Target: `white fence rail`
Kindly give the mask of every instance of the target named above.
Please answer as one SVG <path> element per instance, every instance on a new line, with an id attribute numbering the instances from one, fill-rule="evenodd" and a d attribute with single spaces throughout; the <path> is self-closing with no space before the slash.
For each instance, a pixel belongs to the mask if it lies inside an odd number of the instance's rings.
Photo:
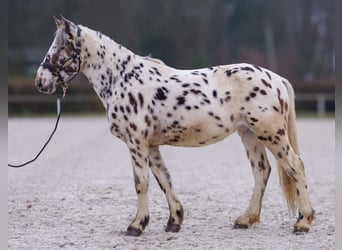
<path id="1" fill-rule="evenodd" d="M 316 111 L 318 116 L 320 117 L 324 117 L 326 114 L 326 103 L 329 101 L 335 101 L 335 96 L 334 94 L 326 93 L 310 93 L 306 94 L 302 93 L 298 93 L 297 95 L 296 93 L 296 100 L 297 102 L 314 101 L 316 102 Z"/>

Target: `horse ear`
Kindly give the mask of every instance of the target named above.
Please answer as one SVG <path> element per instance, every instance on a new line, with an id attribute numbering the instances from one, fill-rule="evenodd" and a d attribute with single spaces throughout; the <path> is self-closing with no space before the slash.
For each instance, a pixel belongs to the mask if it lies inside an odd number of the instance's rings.
<path id="1" fill-rule="evenodd" d="M 76 36 L 77 30 L 77 26 L 71 21 L 67 19 L 61 15 L 60 16 L 60 22 L 61 22 L 64 29 L 66 33 L 72 36 Z"/>
<path id="2" fill-rule="evenodd" d="M 65 24 L 73 24 L 72 21 L 68 20 L 68 19 L 61 15 L 60 16 L 61 21 Z"/>
<path id="3" fill-rule="evenodd" d="M 63 24 L 62 20 L 54 16 L 53 16 L 57 29 L 61 27 Z"/>

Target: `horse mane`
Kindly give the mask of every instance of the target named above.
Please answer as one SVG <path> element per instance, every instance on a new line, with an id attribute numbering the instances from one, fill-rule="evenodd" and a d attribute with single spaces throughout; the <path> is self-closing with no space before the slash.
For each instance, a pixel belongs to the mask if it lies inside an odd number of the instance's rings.
<path id="1" fill-rule="evenodd" d="M 149 56 L 145 56 L 144 59 L 157 63 L 162 65 L 166 65 L 163 61 L 157 58 L 154 58 Z"/>

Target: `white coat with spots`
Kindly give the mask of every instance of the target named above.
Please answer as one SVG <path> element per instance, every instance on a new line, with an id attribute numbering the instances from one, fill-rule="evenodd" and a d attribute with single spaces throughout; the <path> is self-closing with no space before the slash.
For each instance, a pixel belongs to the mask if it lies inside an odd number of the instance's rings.
<path id="1" fill-rule="evenodd" d="M 259 221 L 262 200 L 270 172 L 270 168 L 265 149 L 268 148 L 276 158 L 281 185 L 290 210 L 294 211 L 298 206 L 299 216 L 294 226 L 294 232 L 307 232 L 314 218 L 314 211 L 310 203 L 305 177 L 303 162 L 299 156 L 296 136 L 295 121 L 294 96 L 293 89 L 287 80 L 268 70 L 258 66 L 244 63 L 240 64 L 225 65 L 193 70 L 180 70 L 168 66 L 159 60 L 137 55 L 101 33 L 80 25 L 76 25 L 63 17 L 56 19 L 57 30 L 55 38 L 43 62 L 37 71 L 36 84 L 39 91 L 46 93 L 53 93 L 59 83 L 65 87 L 72 78 L 81 72 L 86 76 L 99 97 L 106 111 L 111 132 L 127 144 L 134 172 L 135 185 L 138 199 L 137 215 L 127 229 L 127 234 L 136 236 L 142 233 L 149 221 L 148 198 L 149 170 L 152 172 L 166 196 L 170 211 L 170 215 L 165 231 L 179 232 L 183 219 L 183 207 L 173 190 L 170 177 L 159 150 L 159 145 L 169 145 L 194 147 L 212 144 L 225 138 L 232 133 L 238 132 L 245 147 L 252 169 L 255 181 L 255 187 L 249 204 L 245 212 L 235 220 L 234 228 L 247 228 L 254 223 Z"/>

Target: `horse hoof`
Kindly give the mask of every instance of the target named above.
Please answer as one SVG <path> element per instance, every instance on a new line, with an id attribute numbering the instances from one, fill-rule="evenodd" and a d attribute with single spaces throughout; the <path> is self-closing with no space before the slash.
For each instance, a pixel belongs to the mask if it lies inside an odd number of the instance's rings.
<path id="1" fill-rule="evenodd" d="M 247 229 L 249 226 L 250 225 L 244 224 L 235 223 L 234 225 L 234 229 Z"/>
<path id="2" fill-rule="evenodd" d="M 142 230 L 140 229 L 138 229 L 130 226 L 127 228 L 126 235 L 129 236 L 133 236 L 137 237 L 135 236 L 140 236 L 142 234 Z"/>
<path id="3" fill-rule="evenodd" d="M 181 227 L 180 225 L 174 224 L 167 224 L 166 229 L 165 227 L 165 232 L 172 232 L 176 233 L 174 232 L 179 232 L 179 231 Z"/>
<path id="4" fill-rule="evenodd" d="M 309 232 L 309 228 L 304 227 L 294 226 L 294 228 L 293 232 L 295 235 L 299 235 Z"/>

